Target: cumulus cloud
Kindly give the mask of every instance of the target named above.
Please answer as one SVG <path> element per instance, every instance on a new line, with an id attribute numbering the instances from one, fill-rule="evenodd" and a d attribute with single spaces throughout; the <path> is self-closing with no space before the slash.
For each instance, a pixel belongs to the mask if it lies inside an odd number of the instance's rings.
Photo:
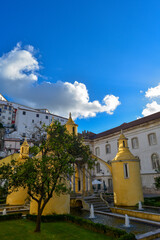
<path id="1" fill-rule="evenodd" d="M 145 93 L 145 97 L 151 101 L 150 103 L 147 103 L 143 111 L 142 110 L 142 115 L 145 116 L 155 113 L 159 111 L 160 111 L 160 84 L 159 82 L 158 86 L 149 88 Z"/>
<path id="2" fill-rule="evenodd" d="M 160 104 L 159 104 L 155 101 L 152 102 L 147 104 L 146 103 L 146 107 L 142 112 L 143 116 L 146 116 L 157 112 L 160 111 Z"/>
<path id="3" fill-rule="evenodd" d="M 149 88 L 146 92 L 145 95 L 147 98 L 151 98 L 160 97 L 160 84 L 157 84 L 159 85 L 153 88 Z"/>
<path id="4" fill-rule="evenodd" d="M 55 83 L 45 81 L 41 83 L 38 82 L 38 71 L 40 68 L 38 61 L 34 55 L 34 47 L 29 45 L 23 49 L 19 43 L 13 50 L 8 53 L 3 55 L 0 59 L 0 80 L 2 93 L 8 94 L 11 97 L 15 99 L 19 99 L 19 102 L 38 108 L 47 108 L 55 114 L 64 116 L 68 116 L 68 112 L 72 112 L 73 118 L 80 118 L 95 117 L 97 113 L 105 112 L 108 114 L 112 114 L 119 104 L 120 105 L 119 97 L 113 96 L 115 95 L 108 94 L 103 98 L 101 104 L 98 100 L 90 101 L 88 91 L 85 84 L 75 81 L 74 83 L 66 82 L 59 81 Z"/>
<path id="5" fill-rule="evenodd" d="M 10 84 L 12 82 L 19 84 L 24 84 L 28 81 L 31 82 L 36 81 L 38 80 L 36 72 L 36 70 L 39 70 L 39 66 L 38 62 L 34 57 L 32 53 L 34 47 L 28 46 L 28 50 L 21 49 L 21 48 L 20 44 L 17 44 L 17 45 L 13 50 L 8 53 L 3 55 L 0 59 L 0 78 L 2 82 L 3 80 L 3 84 L 8 83 Z"/>

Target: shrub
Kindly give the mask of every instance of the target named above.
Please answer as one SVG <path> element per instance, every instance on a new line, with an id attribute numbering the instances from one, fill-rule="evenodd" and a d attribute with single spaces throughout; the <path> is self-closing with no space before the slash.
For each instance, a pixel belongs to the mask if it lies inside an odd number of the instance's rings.
<path id="1" fill-rule="evenodd" d="M 15 214 L 1 215 L 0 216 L 0 221 L 8 220 L 19 219 L 22 217 L 22 213 L 15 213 Z"/>
<path id="2" fill-rule="evenodd" d="M 126 234 L 120 237 L 118 240 L 136 240 L 135 235 L 131 233 L 127 234 Z"/>
<path id="3" fill-rule="evenodd" d="M 42 222 L 51 222 L 64 221 L 74 223 L 85 228 L 86 229 L 96 232 L 105 234 L 105 235 L 113 237 L 118 239 L 125 240 L 131 240 L 135 239 L 134 235 L 132 234 L 127 234 L 126 231 L 105 225 L 99 223 L 95 223 L 89 220 L 81 218 L 82 217 L 73 216 L 69 214 L 64 214 L 60 215 L 50 215 L 42 216 L 41 218 Z M 36 215 L 33 215 L 27 214 L 27 219 L 34 221 L 36 221 Z M 127 236 L 125 237 L 127 238 L 119 238 L 125 236 L 123 237 Z"/>

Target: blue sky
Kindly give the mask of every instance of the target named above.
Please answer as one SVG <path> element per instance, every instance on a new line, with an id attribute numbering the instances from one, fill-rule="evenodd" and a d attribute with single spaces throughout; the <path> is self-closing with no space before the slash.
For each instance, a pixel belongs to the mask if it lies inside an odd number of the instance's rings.
<path id="1" fill-rule="evenodd" d="M 66 115 L 66 112 L 77 110 L 74 114 L 80 132 L 85 129 L 97 133 L 119 125 L 124 122 L 128 122 L 160 110 L 160 87 L 159 89 L 160 70 L 160 1 L 135 0 L 133 1 L 123 0 L 119 1 L 97 0 L 79 0 L 25 1 L 9 1 L 0 2 L 1 13 L 0 18 L 0 31 L 1 35 L 0 42 L 0 92 L 10 99 L 35 106 L 42 107 L 44 102 L 46 107 L 57 114 Z M 9 64 L 10 54 L 12 51 L 12 64 L 21 54 L 15 55 L 15 53 L 24 53 L 23 50 L 28 51 L 31 55 L 29 58 L 31 65 L 26 69 L 26 59 L 24 65 L 18 71 L 25 73 L 26 77 L 20 76 L 18 78 L 14 71 L 6 74 Z M 117 101 L 114 106 L 115 110 L 106 110 L 102 101 L 106 95 L 117 97 L 113 100 Z M 69 95 L 75 81 L 78 83 L 74 94 Z M 62 98 L 52 98 L 47 98 L 47 90 L 49 95 L 57 95 L 62 96 Z M 43 87 L 44 82 L 50 82 L 51 88 L 47 86 Z M 81 105 L 81 98 L 86 98 L 82 107 Z M 71 84 L 67 84 L 67 94 L 63 93 L 66 89 L 66 82 Z M 27 100 L 27 94 L 35 92 L 35 96 L 28 95 Z M 88 96 L 90 104 L 85 102 Z M 101 106 L 99 106 L 93 101 L 98 101 Z M 38 78 L 33 79 L 31 73 Z M 28 93 L 23 89 L 30 89 Z M 17 86 L 14 90 L 12 84 Z M 57 81 L 61 82 L 57 87 Z M 83 97 L 77 97 L 77 93 Z M 76 97 L 76 105 L 73 104 Z M 53 100 L 53 108 L 50 107 Z M 83 116 L 83 108 L 86 112 Z M 32 63 L 34 59 L 37 63 Z M 18 43 L 18 49 L 15 49 Z M 24 58 L 29 56 L 25 54 Z M 22 92 L 26 93 L 26 97 Z"/>

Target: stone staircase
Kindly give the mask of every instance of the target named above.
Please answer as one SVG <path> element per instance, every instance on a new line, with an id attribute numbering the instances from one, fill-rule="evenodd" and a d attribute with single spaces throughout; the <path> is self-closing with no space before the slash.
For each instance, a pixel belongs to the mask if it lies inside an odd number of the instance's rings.
<path id="1" fill-rule="evenodd" d="M 83 198 L 85 202 L 89 204 L 91 207 L 91 203 L 92 205 L 93 203 L 94 211 L 109 212 L 110 212 L 110 209 L 105 202 L 101 199 L 99 195 L 94 195 L 86 197 Z"/>
<path id="2" fill-rule="evenodd" d="M 29 206 L 25 205 L 19 205 L 11 206 L 4 204 L 0 204 L 0 215 L 2 215 L 4 209 L 6 209 L 6 213 L 8 214 L 10 213 L 14 213 L 23 212 L 21 213 L 27 212 L 25 213 L 29 212 Z"/>

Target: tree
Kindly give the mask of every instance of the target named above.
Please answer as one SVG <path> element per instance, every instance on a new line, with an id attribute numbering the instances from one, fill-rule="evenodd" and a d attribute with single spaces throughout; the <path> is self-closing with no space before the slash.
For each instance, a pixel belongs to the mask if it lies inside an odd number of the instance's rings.
<path id="1" fill-rule="evenodd" d="M 8 179 L 8 189 L 9 193 L 16 191 L 20 188 L 19 187 L 27 188 L 28 194 L 31 198 L 37 202 L 37 206 L 38 210 L 35 232 L 40 232 L 41 216 L 45 207 L 48 202 L 52 197 L 54 192 L 57 194 L 61 194 L 66 193 L 70 191 L 70 187 L 66 183 L 66 179 L 72 176 L 74 172 L 74 165 L 76 162 L 87 163 L 91 169 L 93 162 L 90 151 L 88 147 L 84 145 L 81 139 L 74 135 L 68 134 L 65 127 L 58 122 L 54 122 L 48 127 L 44 126 L 45 131 L 47 134 L 47 138 L 42 138 L 41 142 L 39 146 L 35 146 L 30 149 L 31 156 L 23 161 L 13 161 L 9 164 L 5 164 L 0 167 L 1 179 Z"/>
<path id="2" fill-rule="evenodd" d="M 154 183 L 156 188 L 159 189 L 160 189 L 160 177 L 158 174 L 158 176 L 154 178 L 155 183 L 154 181 Z M 159 174 L 160 174 L 160 168 L 159 166 L 157 170 L 156 168 L 156 172 Z"/>

